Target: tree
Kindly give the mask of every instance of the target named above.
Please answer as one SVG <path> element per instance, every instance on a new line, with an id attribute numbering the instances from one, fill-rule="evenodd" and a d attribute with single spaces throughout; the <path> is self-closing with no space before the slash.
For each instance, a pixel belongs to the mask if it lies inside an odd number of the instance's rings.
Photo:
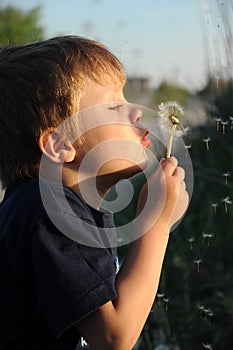
<path id="1" fill-rule="evenodd" d="M 185 105 L 187 101 L 192 95 L 189 91 L 183 88 L 173 84 L 163 81 L 160 85 L 153 93 L 152 100 L 153 100 L 153 104 L 156 105 L 160 104 L 161 102 L 165 102 L 169 100 L 174 100 L 178 102 L 183 106 Z"/>
<path id="2" fill-rule="evenodd" d="M 0 46 L 8 44 L 19 44 L 28 43 L 36 41 L 42 40 L 44 36 L 44 30 L 40 23 L 40 15 L 41 7 L 37 7 L 27 12 L 25 12 L 20 9 L 10 6 L 0 7 Z"/>

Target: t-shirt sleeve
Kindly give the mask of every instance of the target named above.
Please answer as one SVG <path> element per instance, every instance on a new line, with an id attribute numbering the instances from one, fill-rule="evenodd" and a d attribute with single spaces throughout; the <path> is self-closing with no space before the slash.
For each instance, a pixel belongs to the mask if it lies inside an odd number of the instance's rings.
<path id="1" fill-rule="evenodd" d="M 35 302 L 38 311 L 53 330 L 58 337 L 78 321 L 109 301 L 115 299 L 117 295 L 115 288 L 115 255 L 112 250 L 103 248 L 95 248 L 82 245 L 70 239 L 57 230 L 49 220 L 40 223 L 35 227 L 31 240 L 32 280 Z"/>

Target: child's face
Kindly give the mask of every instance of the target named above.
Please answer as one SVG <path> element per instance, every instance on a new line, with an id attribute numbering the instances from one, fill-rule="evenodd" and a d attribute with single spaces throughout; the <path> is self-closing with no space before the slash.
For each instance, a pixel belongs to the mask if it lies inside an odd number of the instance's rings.
<path id="1" fill-rule="evenodd" d="M 128 103 L 124 96 L 122 86 L 114 83 L 104 86 L 95 82 L 91 82 L 84 90 L 80 100 L 79 108 L 82 125 L 88 125 L 84 137 L 85 142 L 81 144 L 78 141 L 75 145 L 78 160 L 80 160 L 79 169 L 85 169 L 85 173 L 95 171 L 97 175 L 119 174 L 119 179 L 127 178 L 136 174 L 146 167 L 147 163 L 147 157 L 145 154 L 145 149 L 150 146 L 150 142 L 146 137 L 148 130 L 142 127 L 139 123 L 141 116 L 141 111 L 135 106 Z M 83 160 L 85 161 L 82 165 Z"/>

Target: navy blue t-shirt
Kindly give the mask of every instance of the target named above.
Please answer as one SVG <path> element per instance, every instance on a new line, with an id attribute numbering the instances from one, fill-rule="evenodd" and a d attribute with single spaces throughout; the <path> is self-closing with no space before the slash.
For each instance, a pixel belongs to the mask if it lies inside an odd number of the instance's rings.
<path id="1" fill-rule="evenodd" d="M 80 337 L 74 326 L 76 322 L 80 320 L 107 302 L 117 297 L 115 288 L 116 258 L 116 249 L 110 247 L 102 248 L 86 245 L 72 239 L 61 231 L 51 220 L 46 211 L 42 202 L 38 178 L 19 182 L 6 191 L 4 199 L 0 205 L 0 320 L 1 326 L 0 349 L 13 350 L 19 349 L 26 350 L 44 350 L 75 349 Z M 86 222 L 95 228 L 102 227 L 114 227 L 112 213 L 99 211 L 92 208 L 80 199 L 72 189 L 64 187 L 65 196 L 75 215 L 80 216 L 82 220 L 78 220 L 76 229 L 83 235 L 88 226 L 83 225 L 79 222 Z M 54 183 L 53 195 L 59 197 L 59 190 Z M 60 217 L 64 216 L 65 212 L 57 212 Z"/>

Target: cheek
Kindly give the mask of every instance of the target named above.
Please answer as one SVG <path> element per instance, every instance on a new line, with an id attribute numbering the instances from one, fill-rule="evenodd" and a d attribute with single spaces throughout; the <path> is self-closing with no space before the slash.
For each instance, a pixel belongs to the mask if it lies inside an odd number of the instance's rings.
<path id="1" fill-rule="evenodd" d="M 114 126 L 106 126 L 106 127 L 102 132 L 101 134 L 102 138 L 100 139 L 104 140 L 108 140 L 121 139 L 136 141 L 138 140 L 137 132 L 135 127 L 128 125 L 116 125 Z"/>
<path id="2" fill-rule="evenodd" d="M 107 125 L 99 127 L 93 129 L 87 133 L 86 133 L 84 137 L 85 141 L 88 145 L 93 147 L 94 146 L 104 142 L 114 140 L 120 138 L 125 138 L 127 139 L 132 138 L 132 128 L 119 125 Z"/>
<path id="3" fill-rule="evenodd" d="M 90 153 L 90 157 L 96 157 L 96 161 L 103 158 L 106 159 L 111 155 L 113 160 L 119 157 L 128 159 L 134 161 L 138 162 L 144 154 L 144 148 L 139 141 L 139 137 L 136 133 L 134 127 L 126 125 L 106 125 L 91 130 L 84 134 L 76 143 L 77 153 L 81 159 L 85 156 Z"/>

